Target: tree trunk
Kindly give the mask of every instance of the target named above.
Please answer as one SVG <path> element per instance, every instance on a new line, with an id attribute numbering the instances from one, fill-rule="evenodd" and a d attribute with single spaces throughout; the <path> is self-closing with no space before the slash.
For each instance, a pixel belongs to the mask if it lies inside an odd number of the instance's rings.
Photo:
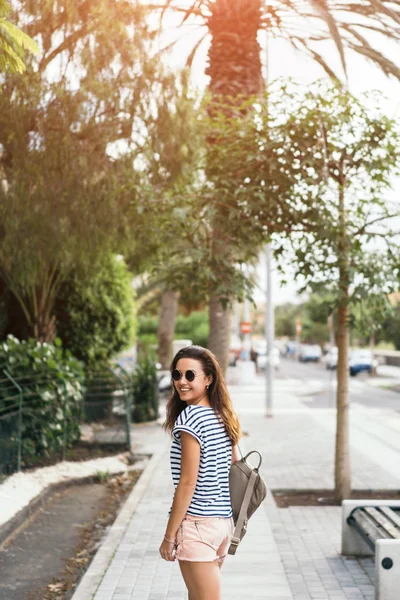
<path id="1" fill-rule="evenodd" d="M 370 335 L 369 342 L 369 347 L 371 354 L 372 361 L 371 370 L 371 375 L 375 376 L 376 374 L 376 369 L 374 361 L 374 357 L 375 345 L 376 341 L 374 332 Z"/>
<path id="2" fill-rule="evenodd" d="M 167 290 L 163 292 L 161 299 L 159 316 L 158 339 L 158 344 L 159 360 L 162 366 L 162 369 L 169 369 L 172 358 L 172 343 L 175 329 L 175 325 L 178 307 L 179 292 Z"/>
<path id="3" fill-rule="evenodd" d="M 336 500 L 341 501 L 350 497 L 351 489 L 350 445 L 349 436 L 349 368 L 348 363 L 349 341 L 349 284 L 350 278 L 348 256 L 348 246 L 345 207 L 344 203 L 345 179 L 341 172 L 339 190 L 339 216 L 340 226 L 338 246 L 339 279 L 340 297 L 338 311 L 338 324 L 337 339 L 338 355 L 337 378 L 337 414 L 335 460 L 335 494 Z"/>
<path id="4" fill-rule="evenodd" d="M 349 338 L 348 320 L 349 314 L 347 300 L 340 303 L 338 310 L 338 328 L 337 337 L 338 355 L 337 378 L 337 413 L 336 436 L 335 473 L 335 497 L 339 501 L 350 497 L 351 489 L 351 476 L 350 457 L 349 434 L 349 375 L 348 360 Z"/>
<path id="5" fill-rule="evenodd" d="M 261 49 L 258 40 L 258 33 L 261 28 L 261 0 L 219 0 L 210 4 L 211 14 L 207 22 L 211 38 L 211 45 L 208 53 L 209 65 L 205 71 L 210 77 L 209 90 L 220 111 L 218 103 L 223 102 L 227 112 L 234 112 L 235 106 L 240 105 L 250 96 L 259 94 L 263 86 L 262 80 Z M 224 373 L 228 365 L 231 315 L 231 308 L 223 309 L 220 296 L 210 286 L 209 321 L 210 325 L 209 348 L 216 356 Z M 236 262 L 231 242 L 224 239 L 224 233 L 229 222 L 228 216 L 218 211 L 213 224 L 213 253 L 217 258 L 214 264 L 218 265 L 214 273 L 217 282 L 223 281 L 224 273 L 221 265 L 225 261 L 233 264 Z M 213 104 L 209 113 L 213 115 Z M 208 140 L 212 144 L 214 140 Z"/>
<path id="6" fill-rule="evenodd" d="M 334 314 L 333 312 L 328 316 L 328 320 L 329 338 L 329 342 L 331 347 L 333 347 L 336 345 L 335 338 Z"/>
<path id="7" fill-rule="evenodd" d="M 211 295 L 209 302 L 209 320 L 210 330 L 208 347 L 215 355 L 219 363 L 223 373 L 225 373 L 228 366 L 231 323 L 232 310 L 229 306 L 224 309 L 217 296 Z"/>
<path id="8" fill-rule="evenodd" d="M 47 343 L 51 344 L 54 342 L 56 335 L 56 328 L 55 315 L 51 316 L 46 312 L 37 314 L 35 321 L 33 325 L 33 334 L 35 339 L 42 343 Z"/>

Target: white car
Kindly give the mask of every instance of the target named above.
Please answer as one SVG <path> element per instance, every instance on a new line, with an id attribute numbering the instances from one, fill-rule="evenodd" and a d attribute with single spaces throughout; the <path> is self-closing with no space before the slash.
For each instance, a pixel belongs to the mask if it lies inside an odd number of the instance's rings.
<path id="1" fill-rule="evenodd" d="M 355 376 L 357 373 L 365 371 L 371 373 L 373 368 L 376 370 L 378 363 L 373 357 L 369 349 L 356 349 L 349 352 L 348 363 L 350 375 Z M 337 368 L 338 358 L 338 347 L 332 347 L 328 352 L 325 358 L 326 368 L 333 370 Z"/>
<path id="2" fill-rule="evenodd" d="M 319 362 L 322 356 L 322 352 L 321 347 L 317 344 L 301 344 L 300 348 L 299 359 L 300 362 Z"/>
<path id="3" fill-rule="evenodd" d="M 326 363 L 326 368 L 329 370 L 334 370 L 337 368 L 338 356 L 338 349 L 335 345 L 335 347 L 330 348 L 326 355 L 324 359 Z"/>
<path id="4" fill-rule="evenodd" d="M 377 368 L 378 364 L 376 360 L 374 359 L 371 351 L 367 349 L 355 349 L 350 352 L 349 359 L 349 371 L 351 376 L 354 376 L 361 372 L 368 372 L 370 375 Z"/>
<path id="5" fill-rule="evenodd" d="M 265 370 L 267 366 L 268 360 L 266 348 L 266 345 L 262 346 L 258 344 L 255 350 L 257 352 L 257 356 L 256 361 L 257 369 L 261 370 Z M 271 363 L 274 368 L 278 369 L 280 365 L 280 353 L 278 348 L 273 347 L 271 353 Z"/>

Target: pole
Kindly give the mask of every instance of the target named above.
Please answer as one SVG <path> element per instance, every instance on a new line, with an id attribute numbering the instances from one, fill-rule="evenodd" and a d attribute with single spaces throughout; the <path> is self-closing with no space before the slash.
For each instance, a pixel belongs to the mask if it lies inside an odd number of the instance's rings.
<path id="1" fill-rule="evenodd" d="M 272 251 L 271 244 L 267 244 L 266 249 L 266 298 L 265 321 L 267 355 L 266 372 L 266 417 L 269 418 L 273 416 L 273 375 L 272 354 L 274 338 L 274 321 L 272 293 Z"/>
<path id="2" fill-rule="evenodd" d="M 251 342 L 251 333 L 249 332 L 244 334 L 243 343 L 244 356 L 244 360 L 248 361 L 250 360 Z M 251 322 L 251 313 L 250 302 L 248 298 L 245 298 L 243 307 L 244 309 L 243 313 L 245 322 Z"/>
<path id="3" fill-rule="evenodd" d="M 273 375 L 272 354 L 274 338 L 274 315 L 272 293 L 272 248 L 269 242 L 266 247 L 265 258 L 266 256 L 266 298 L 265 321 L 265 328 L 267 355 L 266 372 L 266 417 L 269 418 L 273 416 Z M 269 46 L 268 29 L 266 29 L 265 64 L 265 87 L 268 92 L 269 78 Z M 266 0 L 264 4 L 266 8 Z"/>

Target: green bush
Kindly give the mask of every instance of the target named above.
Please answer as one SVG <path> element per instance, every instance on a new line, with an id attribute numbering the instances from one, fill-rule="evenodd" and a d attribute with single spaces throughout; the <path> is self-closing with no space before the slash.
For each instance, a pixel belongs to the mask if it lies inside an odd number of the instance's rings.
<path id="1" fill-rule="evenodd" d="M 175 328 L 175 339 L 191 339 L 194 344 L 207 347 L 209 334 L 208 314 L 204 311 L 193 311 L 189 316 L 178 315 Z M 141 315 L 138 320 L 138 338 L 144 348 L 148 348 L 152 345 L 158 345 L 157 334 L 159 321 L 158 317 L 151 315 Z"/>
<path id="2" fill-rule="evenodd" d="M 209 334 L 209 325 L 207 312 L 202 311 L 193 311 L 190 315 L 186 316 L 179 315 L 177 318 L 175 330 L 175 339 L 191 339 L 194 344 L 207 347 Z"/>
<path id="3" fill-rule="evenodd" d="M 151 335 L 157 335 L 159 320 L 158 316 L 152 315 L 140 315 L 138 318 L 138 336 Z"/>
<path id="4" fill-rule="evenodd" d="M 73 355 L 86 363 L 91 368 L 97 368 L 122 350 L 132 345 L 135 337 L 136 320 L 132 286 L 132 277 L 123 261 L 114 256 L 110 256 L 104 263 L 99 271 L 89 280 L 82 281 L 77 276 L 73 277 L 64 284 L 56 304 L 57 332 L 63 343 L 64 347 L 69 349 Z"/>
<path id="5" fill-rule="evenodd" d="M 67 448 L 80 437 L 79 423 L 82 403 L 84 375 L 83 365 L 67 351 L 63 351 L 59 340 L 53 345 L 40 343 L 35 340 L 21 341 L 10 335 L 4 342 L 0 343 L 0 377 L 2 381 L 0 388 L 0 429 L 1 433 L 0 450 L 2 441 L 16 441 L 18 432 L 16 419 L 10 418 L 15 415 L 18 404 L 15 389 L 8 382 L 4 374 L 4 368 L 23 390 L 22 435 L 22 456 L 26 458 L 32 456 L 47 456 L 62 449 L 64 443 Z M 7 425 L 11 428 L 7 432 Z"/>
<path id="6" fill-rule="evenodd" d="M 157 384 L 157 374 L 156 363 L 153 356 L 148 353 L 139 357 L 135 370 L 132 375 L 133 393 L 133 403 L 132 418 L 133 422 L 142 422 L 157 419 L 159 414 L 159 398 Z"/>

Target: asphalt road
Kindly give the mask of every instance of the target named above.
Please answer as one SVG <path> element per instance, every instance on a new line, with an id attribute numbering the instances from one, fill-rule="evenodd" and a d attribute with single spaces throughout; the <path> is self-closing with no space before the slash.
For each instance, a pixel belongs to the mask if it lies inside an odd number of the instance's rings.
<path id="1" fill-rule="evenodd" d="M 324 363 L 301 363 L 295 360 L 287 359 L 281 359 L 280 368 L 275 373 L 275 378 L 278 382 L 279 379 L 295 378 L 307 382 L 312 381 L 318 389 L 317 393 L 311 395 L 307 395 L 301 400 L 311 408 L 333 408 L 336 404 L 336 371 L 328 371 Z M 365 373 L 361 373 L 354 377 L 350 377 L 350 401 L 371 408 L 384 408 L 400 411 L 400 393 L 374 385 L 377 381 L 375 378 Z M 389 377 L 385 381 L 390 382 Z M 383 378 L 379 378 L 381 382 Z"/>

